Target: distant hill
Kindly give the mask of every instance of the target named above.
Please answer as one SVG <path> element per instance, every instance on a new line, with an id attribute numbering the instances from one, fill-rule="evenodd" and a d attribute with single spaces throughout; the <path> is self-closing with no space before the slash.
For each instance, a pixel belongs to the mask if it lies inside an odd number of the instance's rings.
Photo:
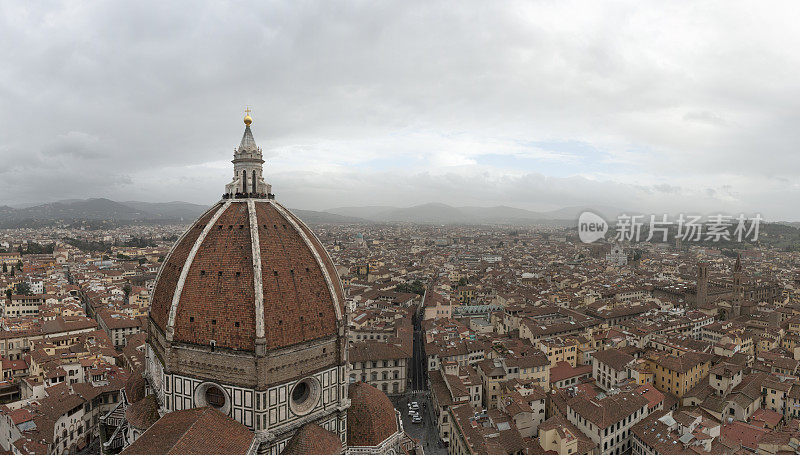
<path id="1" fill-rule="evenodd" d="M 539 219 L 543 219 L 547 218 L 542 213 L 533 211 L 506 206 L 483 207 L 467 206 L 465 207 L 459 207 L 459 210 L 472 216 L 483 218 L 501 220 Z"/>
<path id="2" fill-rule="evenodd" d="M 361 207 L 341 207 L 325 210 L 325 212 L 346 216 L 350 216 L 358 218 L 371 219 L 375 216 L 381 213 L 397 209 L 397 207 L 387 206 L 363 206 Z"/>
<path id="3" fill-rule="evenodd" d="M 584 206 L 574 206 L 541 213 L 545 217 L 549 219 L 564 219 L 577 220 L 582 212 L 589 211 L 599 215 L 607 221 L 615 221 L 619 215 L 625 213 L 629 215 L 638 215 L 638 212 L 626 211 L 617 207 L 605 206 L 596 206 L 592 207 Z"/>
<path id="4" fill-rule="evenodd" d="M 193 220 L 197 218 L 209 208 L 209 206 L 176 201 L 172 202 L 158 203 L 154 203 L 134 201 L 127 201 L 122 204 L 138 209 L 143 212 L 157 215 L 162 218 Z"/>
<path id="5" fill-rule="evenodd" d="M 472 206 L 456 207 L 441 203 L 430 203 L 407 207 L 377 206 L 351 207 L 342 207 L 321 211 L 291 209 L 304 221 L 311 224 L 333 223 L 339 224 L 392 223 L 433 224 L 492 224 L 525 225 L 541 224 L 559 226 L 573 226 L 580 212 L 587 210 L 581 207 L 570 207 L 548 212 L 539 212 L 507 206 L 480 207 Z M 13 207 L 0 205 L 0 227 L 16 227 L 46 225 L 58 221 L 68 222 L 81 220 L 123 222 L 189 222 L 195 220 L 211 206 L 176 201 L 159 203 L 135 201 L 119 202 L 103 198 L 65 200 L 49 203 Z M 622 210 L 609 207 L 591 209 L 608 220 L 613 220 Z"/>
<path id="6" fill-rule="evenodd" d="M 177 201 L 160 203 L 133 201 L 118 202 L 103 198 L 93 198 L 89 199 L 74 199 L 42 204 L 33 204 L 20 207 L 0 206 L 0 227 L 19 227 L 48 225 L 54 222 L 93 221 L 134 222 L 138 221 L 159 222 L 190 222 L 200 217 L 211 205 L 201 205 Z M 369 223 L 369 221 L 359 217 L 341 215 L 332 213 L 292 209 L 305 222 L 310 224 L 331 223 Z"/>
<path id="7" fill-rule="evenodd" d="M 390 223 L 446 224 L 528 224 L 573 225 L 582 209 L 568 208 L 552 212 L 538 212 L 506 206 L 482 207 L 469 206 L 455 207 L 440 203 L 429 203 L 405 208 L 381 206 L 355 207 L 345 207 L 330 209 L 326 212 L 359 217 L 375 222 Z M 605 208 L 610 210 L 595 211 L 604 216 L 615 209 Z"/>
<path id="8" fill-rule="evenodd" d="M 59 220 L 82 219 L 90 220 L 109 219 L 129 220 L 147 218 L 148 214 L 136 208 L 104 198 L 93 198 L 93 199 L 62 201 L 3 211 L 0 215 L 5 222 L 11 220 L 15 221 L 28 220 L 38 221 L 47 220 Z"/>
<path id="9" fill-rule="evenodd" d="M 305 223 L 310 224 L 362 224 L 371 223 L 368 220 L 356 217 L 339 215 L 334 213 L 297 209 L 289 209 Z"/>
<path id="10" fill-rule="evenodd" d="M 198 217 L 207 208 L 199 205 L 180 202 L 160 203 L 148 203 L 132 201 L 122 203 L 103 198 L 93 198 L 80 200 L 68 200 L 16 208 L 6 206 L 0 207 L 0 225 L 8 225 L 21 226 L 27 224 L 38 224 L 51 221 L 98 220 L 122 221 L 149 220 L 177 221 L 184 220 L 192 220 Z"/>
<path id="11" fill-rule="evenodd" d="M 398 208 L 382 212 L 375 216 L 376 221 L 387 222 L 422 223 L 447 224 L 456 224 L 469 223 L 471 217 L 467 214 L 456 208 L 445 204 L 437 203 L 430 203 L 406 208 Z"/>

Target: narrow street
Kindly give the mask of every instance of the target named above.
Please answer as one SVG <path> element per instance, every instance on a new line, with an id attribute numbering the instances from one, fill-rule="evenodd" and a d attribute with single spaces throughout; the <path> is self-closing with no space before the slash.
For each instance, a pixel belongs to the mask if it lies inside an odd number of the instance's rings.
<path id="1" fill-rule="evenodd" d="M 418 392 L 416 393 L 409 393 L 392 399 L 394 405 L 402 414 L 403 425 L 406 432 L 412 437 L 420 440 L 423 445 L 423 450 L 426 455 L 447 455 L 447 449 L 440 443 L 428 392 Z M 409 414 L 408 403 L 415 401 L 420 405 L 420 412 L 423 418 L 422 423 L 412 423 Z"/>
<path id="2" fill-rule="evenodd" d="M 424 341 L 421 323 L 418 317 L 415 315 L 414 320 L 413 347 L 411 371 L 411 391 L 427 390 L 427 368 L 424 351 Z"/>
<path id="3" fill-rule="evenodd" d="M 409 390 L 405 395 L 391 399 L 396 408 L 401 412 L 405 431 L 412 437 L 421 441 L 425 454 L 443 455 L 447 454 L 447 449 L 440 442 L 428 390 L 427 377 L 427 364 L 424 349 L 424 340 L 420 318 L 415 315 L 413 319 L 413 347 L 409 385 Z M 412 423 L 409 411 L 408 404 L 413 401 L 417 402 L 420 407 L 419 411 L 423 418 L 422 423 Z"/>

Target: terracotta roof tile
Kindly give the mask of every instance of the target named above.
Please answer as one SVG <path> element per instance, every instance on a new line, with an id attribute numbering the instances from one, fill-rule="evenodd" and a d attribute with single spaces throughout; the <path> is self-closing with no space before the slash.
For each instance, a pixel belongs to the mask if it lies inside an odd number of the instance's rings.
<path id="1" fill-rule="evenodd" d="M 361 382 L 357 382 L 350 385 L 348 395 L 351 400 L 351 404 L 347 414 L 347 438 L 348 446 L 353 447 L 376 446 L 398 431 L 396 412 L 394 407 L 386 395 L 371 385 Z"/>
<path id="2" fill-rule="evenodd" d="M 255 207 L 262 273 L 262 290 L 254 291 L 252 239 L 248 206 L 245 202 L 232 202 L 220 215 L 199 246 L 187 274 L 175 316 L 174 341 L 207 345 L 213 339 L 217 347 L 253 351 L 255 346 L 255 292 L 263 292 L 266 349 L 280 348 L 337 334 L 337 319 L 334 295 L 338 301 L 340 314 L 344 313 L 344 294 L 334 264 L 317 238 L 300 220 L 274 201 L 255 201 Z M 195 222 L 178 243 L 164 264 L 152 298 L 151 317 L 159 328 L 166 330 L 172 300 L 182 270 L 191 250 L 208 222 L 221 206 L 217 205 Z"/>
<path id="3" fill-rule="evenodd" d="M 131 426 L 140 430 L 145 430 L 155 423 L 159 419 L 158 404 L 155 395 L 151 394 L 131 405 L 125 410 L 126 419 Z"/>
<path id="4" fill-rule="evenodd" d="M 154 424 L 132 444 L 120 453 L 126 455 L 188 455 L 225 454 L 231 455 L 246 454 L 253 443 L 254 434 L 246 427 L 211 407 L 203 407 L 168 413 Z"/>
<path id="5" fill-rule="evenodd" d="M 338 436 L 316 424 L 311 423 L 305 425 L 298 430 L 288 442 L 281 455 L 338 455 L 342 453 L 342 443 Z"/>
<path id="6" fill-rule="evenodd" d="M 173 293 L 177 285 L 182 268 L 195 242 L 202 232 L 202 226 L 208 222 L 221 204 L 216 204 L 197 220 L 191 228 L 185 232 L 183 236 L 175 246 L 162 265 L 159 278 L 154 288 L 151 305 L 151 317 L 163 330 L 166 326 Z"/>

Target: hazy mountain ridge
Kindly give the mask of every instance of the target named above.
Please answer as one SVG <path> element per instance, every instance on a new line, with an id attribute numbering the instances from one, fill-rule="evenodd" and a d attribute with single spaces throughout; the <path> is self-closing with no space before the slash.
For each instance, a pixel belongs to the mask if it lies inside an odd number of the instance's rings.
<path id="1" fill-rule="evenodd" d="M 122 203 L 103 198 L 90 198 L 92 199 L 61 201 L 36 205 L 20 208 L 0 207 L 0 222 L 4 223 L 29 221 L 36 222 L 40 221 L 73 220 L 111 220 L 120 221 L 143 220 L 178 220 L 188 218 L 192 219 L 196 218 L 205 211 L 206 207 L 182 202 L 158 203 L 130 202 Z"/>
<path id="2" fill-rule="evenodd" d="M 305 223 L 310 224 L 367 224 L 371 222 L 362 218 L 347 216 L 321 211 L 317 211 L 297 209 L 290 209 L 292 213 L 293 213 Z"/>
<path id="3" fill-rule="evenodd" d="M 381 213 L 397 209 L 397 207 L 387 206 L 352 206 L 348 207 L 340 207 L 324 210 L 324 212 L 345 216 L 350 216 L 358 218 L 369 219 Z"/>
<path id="4" fill-rule="evenodd" d="M 85 219 L 89 220 L 104 219 L 115 219 L 126 220 L 147 218 L 147 213 L 132 207 L 104 198 L 94 198 L 85 200 L 69 201 L 62 201 L 37 205 L 24 208 L 14 209 L 3 214 L 6 220 L 46 220 L 69 219 Z"/>
<path id="5" fill-rule="evenodd" d="M 359 217 L 373 222 L 382 223 L 451 224 L 524 224 L 573 225 L 581 212 L 588 210 L 595 212 L 607 219 L 614 219 L 622 210 L 611 207 L 600 207 L 594 210 L 586 207 L 570 207 L 548 212 L 539 212 L 507 206 L 480 207 L 470 206 L 456 207 L 440 203 L 428 203 L 405 208 L 380 206 L 354 207 L 344 207 L 325 210 L 329 213 Z"/>
<path id="6" fill-rule="evenodd" d="M 588 209 L 599 214 L 608 220 L 613 220 L 621 210 L 610 207 L 601 207 L 593 210 L 582 207 L 569 207 L 547 212 L 539 212 L 503 205 L 488 207 L 466 206 L 456 207 L 441 203 L 428 203 L 407 207 L 380 206 L 342 207 L 321 211 L 292 209 L 302 220 L 310 224 L 332 223 L 347 224 L 388 223 L 435 224 L 484 224 L 529 225 L 538 224 L 572 226 L 580 213 Z M 59 221 L 90 220 L 106 220 L 123 222 L 140 221 L 169 222 L 178 221 L 189 222 L 198 218 L 211 206 L 176 201 L 155 203 L 151 202 L 131 201 L 119 202 L 104 198 L 74 199 L 42 204 L 13 207 L 0 205 L 0 224 L 7 226 L 21 226 L 28 223 L 37 224 Z"/>
<path id="7" fill-rule="evenodd" d="M 177 201 L 158 203 L 135 201 L 119 202 L 104 198 L 92 198 L 88 199 L 73 199 L 41 204 L 31 204 L 20 207 L 0 206 L 0 225 L 11 227 L 35 226 L 60 221 L 95 220 L 106 220 L 119 222 L 142 221 L 169 222 L 190 222 L 200 217 L 211 205 L 203 205 Z M 292 209 L 302 220 L 310 224 L 329 223 L 370 223 L 361 218 L 325 212 Z"/>
<path id="8" fill-rule="evenodd" d="M 134 201 L 126 201 L 121 203 L 144 212 L 154 214 L 160 217 L 174 219 L 196 219 L 210 207 L 208 206 L 177 201 L 157 203 Z"/>

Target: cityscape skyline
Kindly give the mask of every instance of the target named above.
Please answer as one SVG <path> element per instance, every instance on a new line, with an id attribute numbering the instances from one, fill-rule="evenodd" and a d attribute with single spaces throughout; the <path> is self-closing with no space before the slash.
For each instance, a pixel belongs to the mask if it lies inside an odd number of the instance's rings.
<path id="1" fill-rule="evenodd" d="M 800 157 L 795 153 L 800 33 L 798 3 L 616 1 L 429 1 L 103 2 L 0 2 L 0 301 L 0 455 L 800 455 L 800 213 Z"/>

